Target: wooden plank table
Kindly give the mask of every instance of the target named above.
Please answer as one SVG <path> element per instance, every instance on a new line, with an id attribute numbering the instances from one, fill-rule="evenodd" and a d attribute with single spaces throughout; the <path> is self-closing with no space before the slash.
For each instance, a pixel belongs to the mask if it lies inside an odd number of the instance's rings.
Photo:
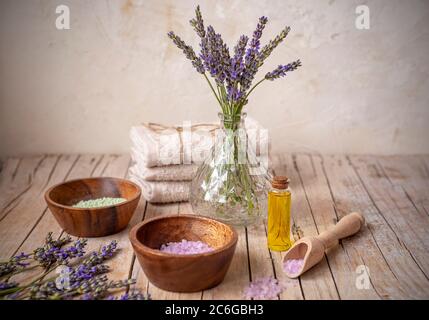
<path id="1" fill-rule="evenodd" d="M 88 249 L 93 249 L 115 238 L 122 250 L 109 262 L 112 267 L 110 275 L 112 279 L 136 278 L 136 288 L 151 294 L 153 299 L 242 299 L 244 289 L 251 281 L 261 277 L 272 276 L 278 279 L 286 288 L 278 299 L 429 299 L 429 156 L 362 156 L 298 154 L 273 156 L 273 166 L 276 174 L 285 174 L 290 177 L 293 194 L 292 206 L 294 223 L 303 231 L 304 235 L 315 235 L 330 227 L 343 216 L 352 211 L 361 211 L 366 218 L 367 226 L 357 236 L 341 241 L 340 245 L 326 253 L 322 262 L 298 279 L 291 280 L 284 276 L 281 266 L 283 253 L 268 250 L 266 244 L 266 229 L 263 224 L 253 227 L 238 229 L 239 241 L 232 264 L 224 282 L 216 288 L 192 294 L 174 293 L 161 290 L 149 283 L 136 260 L 128 240 L 128 232 L 130 227 L 143 220 L 157 215 L 191 213 L 191 206 L 187 203 L 156 205 L 146 203 L 143 198 L 127 229 L 117 235 L 89 240 Z M 130 162 L 129 155 L 42 155 L 19 158 L 13 157 L 2 159 L 0 167 L 0 259 L 6 259 L 22 251 L 30 251 L 37 245 L 42 243 L 47 232 L 51 231 L 59 237 L 63 232 L 50 213 L 43 198 L 44 191 L 51 185 L 70 179 L 92 176 L 109 176 L 126 177 Z M 362 272 L 365 265 L 369 273 L 369 286 L 363 287 L 357 283 Z"/>

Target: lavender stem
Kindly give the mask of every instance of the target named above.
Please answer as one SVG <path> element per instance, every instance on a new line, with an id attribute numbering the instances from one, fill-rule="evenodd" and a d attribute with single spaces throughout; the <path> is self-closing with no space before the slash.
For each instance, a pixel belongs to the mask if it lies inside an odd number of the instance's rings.
<path id="1" fill-rule="evenodd" d="M 203 74 L 209 85 L 213 93 L 221 106 L 222 106 L 222 104 L 213 87 L 210 81 L 205 73 Z"/>
<path id="2" fill-rule="evenodd" d="M 254 89 L 261 83 L 265 80 L 267 79 L 264 78 L 262 79 L 255 84 L 249 91 L 245 97 L 244 101 L 245 100 L 247 99 L 247 98 Z"/>

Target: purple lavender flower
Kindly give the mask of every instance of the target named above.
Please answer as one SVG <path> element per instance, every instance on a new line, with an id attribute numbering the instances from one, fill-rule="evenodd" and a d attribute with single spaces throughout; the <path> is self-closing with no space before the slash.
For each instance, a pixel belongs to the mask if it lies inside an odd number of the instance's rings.
<path id="1" fill-rule="evenodd" d="M 50 247 L 57 247 L 59 248 L 70 242 L 71 242 L 71 238 L 68 234 L 64 237 L 57 239 L 59 240 L 54 240 L 52 237 L 53 232 L 49 232 L 46 238 L 45 239 L 45 246 Z"/>
<path id="2" fill-rule="evenodd" d="M 205 71 L 203 64 L 200 58 L 196 56 L 195 52 L 194 51 L 191 46 L 187 45 L 179 36 L 175 35 L 173 31 L 170 31 L 167 35 L 172 39 L 174 43 L 178 48 L 182 50 L 186 57 L 187 58 L 192 62 L 192 64 L 196 69 L 199 73 L 203 74 Z"/>
<path id="3" fill-rule="evenodd" d="M 240 80 L 245 67 L 243 59 L 244 57 L 245 51 L 248 41 L 248 36 L 242 35 L 239 40 L 238 44 L 234 48 L 234 55 L 230 63 L 230 67 L 228 71 L 227 84 L 227 91 L 229 100 L 235 102 L 239 100 L 243 96 L 243 92 L 237 88 L 239 81 Z"/>
<path id="4" fill-rule="evenodd" d="M 280 77 L 286 76 L 286 73 L 292 71 L 296 70 L 301 64 L 300 60 L 297 60 L 297 61 L 290 63 L 286 65 L 280 65 L 275 69 L 273 71 L 269 72 L 265 75 L 265 79 L 272 81 Z"/>
<path id="5" fill-rule="evenodd" d="M 269 57 L 272 52 L 286 37 L 290 31 L 290 27 L 285 27 L 285 29 L 283 29 L 279 35 L 278 35 L 266 45 L 262 48 L 258 56 L 258 68 L 262 66 L 265 60 Z"/>
<path id="6" fill-rule="evenodd" d="M 69 259 L 78 257 L 82 257 L 85 253 L 84 249 L 87 243 L 87 239 L 79 239 L 71 246 L 62 250 L 59 250 L 57 254 L 58 254 L 59 260 L 66 262 Z"/>
<path id="7" fill-rule="evenodd" d="M 105 299 L 105 300 L 119 300 L 123 301 L 138 300 L 151 300 L 149 293 L 147 296 L 146 296 L 137 290 L 133 290 L 133 291 L 126 293 L 120 296 L 119 299 L 118 298 L 118 297 L 112 295 L 108 295 Z"/>
<path id="8" fill-rule="evenodd" d="M 248 41 L 248 37 L 244 35 L 242 35 L 239 40 L 237 44 L 234 48 L 234 55 L 231 61 L 231 70 L 233 70 L 236 72 L 230 72 L 230 78 L 235 80 L 239 78 L 239 72 L 243 71 L 244 66 L 243 59 Z"/>
<path id="9" fill-rule="evenodd" d="M 257 25 L 256 29 L 253 34 L 252 41 L 251 41 L 249 50 L 253 50 L 257 52 L 259 51 L 260 45 L 260 38 L 262 37 L 262 33 L 268 20 L 266 17 L 263 16 L 259 18 L 259 22 Z"/>
<path id="10" fill-rule="evenodd" d="M 26 261 L 29 260 L 31 255 L 30 254 L 26 254 L 23 252 L 22 251 L 19 255 L 15 255 L 10 261 L 15 264 L 16 267 L 23 268 L 27 267 L 30 263 Z"/>
<path id="11" fill-rule="evenodd" d="M 122 281 L 108 281 L 108 278 L 104 275 L 98 275 L 89 279 L 71 282 L 69 287 L 57 287 L 55 281 L 48 281 L 44 283 L 35 285 L 31 287 L 30 296 L 31 299 L 44 300 L 68 299 L 78 295 L 83 295 L 84 299 L 90 300 L 103 298 L 107 294 L 109 289 L 113 288 L 115 289 L 125 287 L 128 285 L 128 280 Z"/>
<path id="12" fill-rule="evenodd" d="M 139 291 L 135 291 L 135 290 L 121 296 L 120 299 L 121 300 L 150 300 L 150 296 L 149 295 L 146 297 L 141 293 Z"/>
<path id="13" fill-rule="evenodd" d="M 61 260 L 66 260 L 68 256 L 68 253 L 62 249 L 63 246 L 71 241 L 71 238 L 68 236 L 55 240 L 52 237 L 52 232 L 49 232 L 45 240 L 45 244 L 41 247 L 37 248 L 33 251 L 33 259 L 36 261 L 46 269 L 47 269 L 55 263 Z M 75 243 L 76 249 L 78 251 L 82 249 L 82 245 L 80 241 Z M 72 253 L 74 249 L 71 249 L 70 253 Z M 86 239 L 85 242 L 83 246 L 86 244 Z"/>
<path id="14" fill-rule="evenodd" d="M 212 26 L 208 26 L 207 30 L 206 37 L 202 39 L 201 44 L 201 52 L 200 56 L 204 63 L 205 68 L 209 71 L 210 75 L 215 79 L 217 85 L 222 86 L 227 76 L 230 63 L 230 57 L 228 48 L 222 39 L 220 34 L 217 34 Z"/>
<path id="15" fill-rule="evenodd" d="M 30 258 L 30 254 L 26 254 L 23 252 L 20 253 L 20 254 L 13 257 L 12 259 L 15 261 L 19 261 L 26 260 Z"/>
<path id="16" fill-rule="evenodd" d="M 134 279 L 123 280 L 117 281 L 108 281 L 108 277 L 101 275 L 92 278 L 88 280 L 81 281 L 80 283 L 76 283 L 73 287 L 71 291 L 77 294 L 83 294 L 84 299 L 102 299 L 109 295 L 109 289 L 116 289 L 125 288 L 130 285 L 135 283 Z"/>
<path id="17" fill-rule="evenodd" d="M 219 72 L 220 72 L 219 68 L 219 64 L 216 47 L 214 46 L 215 40 L 215 33 L 213 28 L 210 25 L 207 30 L 207 34 L 205 38 L 203 38 L 200 45 L 201 49 L 200 57 L 204 63 L 205 69 L 209 72 L 212 77 L 216 78 Z"/>
<path id="18" fill-rule="evenodd" d="M 4 275 L 12 273 L 16 268 L 14 265 L 11 265 L 6 263 L 2 263 L 1 265 L 0 263 L 0 276 L 4 276 Z"/>
<path id="19" fill-rule="evenodd" d="M 28 259 L 30 259 L 31 254 L 20 253 L 22 254 L 16 255 L 14 256 L 7 261 L 5 262 L 1 262 L 0 265 L 0 276 L 4 276 L 4 275 L 13 273 L 18 271 L 23 270 L 29 265 Z"/>
<path id="20" fill-rule="evenodd" d="M 94 266 L 100 264 L 109 258 L 113 256 L 117 249 L 117 242 L 114 240 L 107 245 L 102 247 L 100 251 L 98 252 L 92 252 L 83 262 L 83 264 L 90 266 Z"/>
<path id="21" fill-rule="evenodd" d="M 14 282 L 2 281 L 4 282 L 0 282 L 0 290 L 6 290 L 12 288 L 14 288 L 18 286 L 18 283 Z"/>
<path id="22" fill-rule="evenodd" d="M 252 39 L 249 47 L 246 52 L 245 61 L 245 70 L 242 76 L 241 82 L 241 87 L 243 91 L 247 91 L 250 87 L 255 75 L 258 70 L 258 60 L 260 44 L 260 40 L 263 31 L 268 20 L 265 16 L 260 18 L 255 31 L 254 31 Z"/>
<path id="23" fill-rule="evenodd" d="M 76 241 L 72 246 L 65 248 L 61 247 L 67 242 L 63 241 L 51 241 L 47 239 L 46 243 L 43 247 L 37 248 L 34 252 L 34 259 L 40 263 L 46 269 L 50 268 L 53 264 L 57 263 L 62 264 L 67 264 L 68 260 L 74 258 L 83 256 L 85 252 L 84 249 L 87 243 L 87 239 L 80 239 Z"/>
<path id="24" fill-rule="evenodd" d="M 126 293 L 120 297 L 120 300 L 129 300 L 129 295 L 130 294 Z"/>
<path id="25" fill-rule="evenodd" d="M 117 248 L 117 242 L 116 240 L 112 240 L 107 246 L 103 246 L 101 250 L 101 253 L 104 259 L 112 257 L 115 252 L 116 252 Z"/>
<path id="26" fill-rule="evenodd" d="M 41 284 L 36 284 L 30 287 L 30 299 L 45 300 L 50 299 L 54 299 L 54 298 L 58 299 L 63 291 L 57 288 L 55 282 L 51 281 Z"/>
<path id="27" fill-rule="evenodd" d="M 97 275 L 105 273 L 109 271 L 109 267 L 106 265 L 101 265 L 89 266 L 85 264 L 80 264 L 72 269 L 70 276 L 70 278 L 71 282 L 75 282 L 83 280 L 88 280 L 92 278 Z"/>
<path id="28" fill-rule="evenodd" d="M 19 296 L 20 292 L 16 292 L 3 296 L 2 297 L 3 300 L 17 300 Z"/>
<path id="29" fill-rule="evenodd" d="M 199 5 L 196 8 L 195 12 L 196 14 L 196 18 L 190 20 L 190 24 L 192 25 L 194 29 L 200 37 L 200 38 L 204 38 L 206 33 L 205 31 L 204 24 L 202 16 Z"/>
<path id="30" fill-rule="evenodd" d="M 95 300 L 93 295 L 90 293 L 86 293 L 83 295 L 82 296 L 81 300 L 89 301 L 91 300 Z M 109 300 L 115 300 L 113 299 L 106 299 Z M 111 294 L 109 297 L 113 297 Z"/>

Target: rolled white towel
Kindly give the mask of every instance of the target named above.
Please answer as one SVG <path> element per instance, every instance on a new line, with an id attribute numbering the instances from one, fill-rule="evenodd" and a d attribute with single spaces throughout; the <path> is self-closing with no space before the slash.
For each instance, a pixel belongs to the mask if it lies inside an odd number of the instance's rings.
<path id="1" fill-rule="evenodd" d="M 139 177 L 134 175 L 130 172 L 129 178 L 140 186 L 142 191 L 142 195 L 148 202 L 155 203 L 160 203 L 181 202 L 189 200 L 189 195 L 190 181 L 147 181 Z"/>
<path id="2" fill-rule="evenodd" d="M 147 167 L 141 166 L 136 162 L 130 169 L 130 173 L 141 178 L 142 179 L 148 181 L 191 181 L 193 178 L 198 168 L 198 165 L 174 165 L 158 167 L 153 167 L 149 168 Z"/>

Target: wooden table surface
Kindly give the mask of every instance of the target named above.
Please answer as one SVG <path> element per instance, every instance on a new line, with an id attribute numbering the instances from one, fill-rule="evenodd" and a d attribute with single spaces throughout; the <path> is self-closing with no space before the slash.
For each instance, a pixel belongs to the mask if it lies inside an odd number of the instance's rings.
<path id="1" fill-rule="evenodd" d="M 274 155 L 273 161 L 276 174 L 285 174 L 290 177 L 293 195 L 292 206 L 295 224 L 301 228 L 305 236 L 315 235 L 332 226 L 339 218 L 352 211 L 361 211 L 366 218 L 367 226 L 358 235 L 342 241 L 339 246 L 328 252 L 322 262 L 298 279 L 292 280 L 285 277 L 281 269 L 282 253 L 268 251 L 266 244 L 266 231 L 264 225 L 238 229 L 239 240 L 232 264 L 224 282 L 217 287 L 203 292 L 184 294 L 163 291 L 149 283 L 136 260 L 128 240 L 129 228 L 142 220 L 159 215 L 189 213 L 192 207 L 187 203 L 160 205 L 152 205 L 142 200 L 127 230 L 109 237 L 89 239 L 88 249 L 95 249 L 112 239 L 117 239 L 121 250 L 109 263 L 113 267 L 109 278 L 116 279 L 137 278 L 136 287 L 151 294 L 153 299 L 242 299 L 243 290 L 252 280 L 268 276 L 276 277 L 286 288 L 279 299 L 429 299 L 429 156 L 325 156 L 305 154 Z M 130 162 L 129 155 L 44 155 L 27 157 L 3 159 L 0 174 L 0 256 L 2 260 L 22 251 L 27 252 L 43 242 L 45 235 L 51 230 L 56 237 L 63 233 L 46 206 L 43 196 L 45 190 L 50 186 L 65 180 L 91 176 L 109 176 L 126 177 Z M 370 276 L 369 286 L 363 287 L 359 277 L 365 269 L 361 266 L 366 266 Z"/>

